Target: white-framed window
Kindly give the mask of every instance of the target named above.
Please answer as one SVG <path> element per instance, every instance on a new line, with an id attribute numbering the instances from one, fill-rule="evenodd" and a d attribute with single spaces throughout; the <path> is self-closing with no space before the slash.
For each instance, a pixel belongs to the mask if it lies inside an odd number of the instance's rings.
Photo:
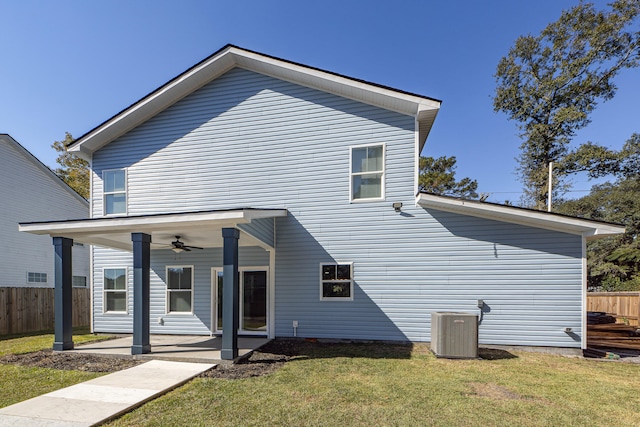
<path id="1" fill-rule="evenodd" d="M 382 143 L 377 145 L 355 146 L 351 148 L 350 156 L 351 160 L 350 183 L 350 189 L 351 201 L 370 200 L 380 200 L 384 198 L 384 167 L 385 147 Z"/>
<path id="2" fill-rule="evenodd" d="M 166 302 L 167 306 L 166 309 L 167 313 L 193 313 L 193 286 L 194 270 L 193 266 L 166 266 L 166 283 L 167 289 Z"/>
<path id="3" fill-rule="evenodd" d="M 119 214 L 127 212 L 127 195 L 126 191 L 127 183 L 127 174 L 126 169 L 118 169 L 114 170 L 105 170 L 102 175 L 103 181 L 103 197 L 104 215 L 110 215 Z"/>
<path id="4" fill-rule="evenodd" d="M 103 278 L 104 294 L 103 311 L 107 313 L 113 312 L 118 313 L 127 313 L 127 299 L 128 281 L 127 268 L 105 268 L 103 271 Z"/>
<path id="5" fill-rule="evenodd" d="M 27 272 L 27 283 L 34 283 L 38 284 L 47 283 L 47 273 L 37 272 Z"/>
<path id="6" fill-rule="evenodd" d="M 72 276 L 72 286 L 75 287 L 83 287 L 83 288 L 87 287 L 87 277 L 85 276 Z"/>
<path id="7" fill-rule="evenodd" d="M 353 300 L 353 263 L 320 263 L 320 299 L 325 301 L 346 300 Z"/>

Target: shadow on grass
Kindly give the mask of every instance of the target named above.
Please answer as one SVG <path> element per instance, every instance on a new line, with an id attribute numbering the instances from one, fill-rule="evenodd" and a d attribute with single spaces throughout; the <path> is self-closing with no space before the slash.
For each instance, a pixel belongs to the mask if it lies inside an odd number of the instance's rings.
<path id="1" fill-rule="evenodd" d="M 511 359 L 515 359 L 519 357 L 505 350 L 500 349 L 480 348 L 479 351 L 479 358 L 486 360 L 496 360 Z"/>
<path id="2" fill-rule="evenodd" d="M 348 341 L 323 341 L 298 339 L 281 338 L 270 341 L 256 350 L 257 354 L 270 355 L 265 358 L 260 358 L 263 363 L 268 359 L 278 359 L 277 354 L 285 359 L 311 359 L 344 357 L 353 358 L 388 359 L 410 359 L 416 347 L 411 343 L 368 342 Z M 519 357 L 506 350 L 490 348 L 479 348 L 479 358 L 485 360 L 494 360 L 515 359 Z M 424 351 L 430 353 L 425 346 Z"/>
<path id="3" fill-rule="evenodd" d="M 410 343 L 365 342 L 335 341 L 323 341 L 296 339 L 274 339 L 256 350 L 261 353 L 277 354 L 294 359 L 314 359 L 343 357 L 354 358 L 393 359 L 410 359 L 414 346 Z"/>

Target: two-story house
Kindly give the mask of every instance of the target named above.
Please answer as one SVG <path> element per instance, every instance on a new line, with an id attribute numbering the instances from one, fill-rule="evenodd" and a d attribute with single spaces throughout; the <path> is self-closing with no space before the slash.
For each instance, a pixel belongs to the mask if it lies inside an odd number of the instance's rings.
<path id="1" fill-rule="evenodd" d="M 54 287 L 54 264 L 50 238 L 46 236 L 28 235 L 18 231 L 18 222 L 33 221 L 42 221 L 50 218 L 65 219 L 73 219 L 87 217 L 89 210 L 89 203 L 25 148 L 8 134 L 0 134 L 0 194 L 3 202 L 0 206 L 0 232 L 4 249 L 0 264 L 0 287 Z M 88 287 L 90 271 L 89 264 L 89 247 L 78 242 L 73 250 L 73 285 L 77 287 Z"/>
<path id="2" fill-rule="evenodd" d="M 580 347 L 585 345 L 586 240 L 623 232 L 623 227 L 548 213 L 421 193 L 417 185 L 418 159 L 440 107 L 440 101 L 228 45 L 77 139 L 68 149 L 92 162 L 91 219 L 22 224 L 23 231 L 54 236 L 62 278 L 71 240 L 95 245 L 92 253 L 93 331 L 133 333 L 132 353 L 150 352 L 149 334 L 222 334 L 224 359 L 237 355 L 237 334 L 266 336 L 409 341 L 431 341 L 430 314 L 435 311 L 481 312 L 480 344 Z M 55 338 L 59 349 L 72 347 L 69 329 Z"/>

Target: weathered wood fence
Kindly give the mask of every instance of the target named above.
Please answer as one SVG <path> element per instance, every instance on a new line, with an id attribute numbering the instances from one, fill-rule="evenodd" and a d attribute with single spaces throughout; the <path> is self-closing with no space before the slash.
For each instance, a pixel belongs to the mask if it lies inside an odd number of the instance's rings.
<path id="1" fill-rule="evenodd" d="M 640 311 L 640 292 L 599 292 L 591 293 L 587 293 L 587 311 L 606 312 L 617 316 L 619 322 L 626 318 L 630 325 L 639 325 Z"/>
<path id="2" fill-rule="evenodd" d="M 54 329 L 54 288 L 4 287 L 0 287 L 0 335 L 16 334 L 46 330 Z M 88 326 L 90 322 L 90 290 L 86 288 L 74 288 L 72 293 L 73 299 L 73 326 Z"/>

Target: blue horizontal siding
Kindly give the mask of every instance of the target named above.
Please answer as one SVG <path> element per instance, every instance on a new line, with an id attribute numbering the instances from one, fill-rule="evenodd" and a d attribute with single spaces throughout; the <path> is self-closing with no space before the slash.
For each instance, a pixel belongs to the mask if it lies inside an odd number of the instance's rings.
<path id="1" fill-rule="evenodd" d="M 186 334 L 205 335 L 210 333 L 211 321 L 211 268 L 218 268 L 223 266 L 222 248 L 213 248 L 177 254 L 170 250 L 152 250 L 151 255 L 150 296 L 150 331 L 154 334 Z M 94 332 L 132 333 L 133 320 L 133 282 L 132 253 L 102 248 L 94 248 L 94 264 L 101 267 L 95 269 L 93 296 L 94 300 Z M 193 313 L 166 313 L 166 268 L 168 266 L 194 266 L 194 298 Z M 128 314 L 104 313 L 102 268 L 124 268 L 128 268 Z M 269 254 L 260 247 L 243 247 L 239 250 L 239 266 L 244 267 L 269 266 Z M 162 318 L 162 323 L 157 321 Z"/>
<path id="2" fill-rule="evenodd" d="M 128 168 L 128 213 L 132 215 L 245 207 L 287 209 L 289 216 L 275 219 L 275 239 L 262 219 L 242 228 L 267 244 L 276 240 L 275 327 L 276 336 L 292 336 L 294 320 L 298 321 L 298 335 L 308 337 L 429 341 L 431 311 L 477 311 L 477 299 L 483 299 L 488 307 L 480 327 L 480 343 L 578 347 L 579 343 L 560 330 L 569 326 L 581 336 L 581 237 L 416 207 L 414 190 L 415 120 L 409 117 L 241 69 L 232 70 L 95 153 L 93 160 L 93 216 L 102 216 L 101 172 L 106 169 Z M 385 144 L 385 200 L 349 203 L 350 145 Z M 208 332 L 211 258 L 204 257 L 196 263 L 197 315 L 165 322 L 164 328 L 152 324 L 152 330 L 176 333 L 199 333 Z M 320 301 L 319 263 L 335 261 L 354 262 L 354 301 Z M 153 277 L 152 318 L 162 315 L 161 273 Z M 158 270 L 172 260 L 170 250 L 152 261 Z M 96 317 L 96 324 L 110 328 L 115 321 Z M 390 204 L 403 202 L 402 213 L 395 213 Z M 96 267 L 111 262 L 97 257 Z M 207 251 L 191 256 L 206 256 Z"/>

